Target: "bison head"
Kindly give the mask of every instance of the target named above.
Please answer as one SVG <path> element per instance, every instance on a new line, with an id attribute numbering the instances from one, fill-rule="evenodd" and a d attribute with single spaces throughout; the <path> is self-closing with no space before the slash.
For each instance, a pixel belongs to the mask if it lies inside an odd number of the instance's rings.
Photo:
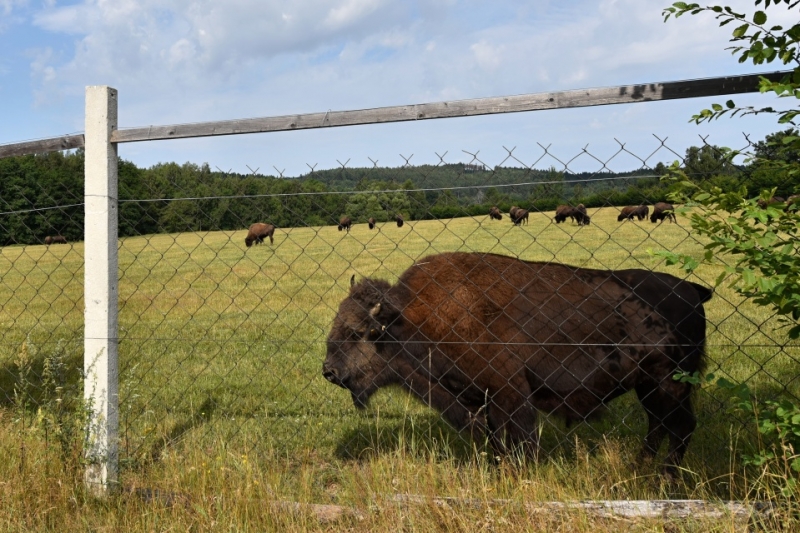
<path id="1" fill-rule="evenodd" d="M 245 238 L 245 243 L 248 248 L 252 246 L 254 239 L 253 239 L 248 236 L 248 237 Z"/>
<path id="2" fill-rule="evenodd" d="M 392 378 L 395 374 L 386 353 L 386 343 L 392 340 L 391 331 L 398 326 L 399 313 L 386 297 L 390 286 L 386 281 L 366 279 L 356 284 L 352 278 L 350 294 L 341 303 L 327 340 L 327 352 L 322 374 L 327 380 L 349 390 L 356 408 L 364 408 L 372 394 L 379 388 L 393 382 Z"/>

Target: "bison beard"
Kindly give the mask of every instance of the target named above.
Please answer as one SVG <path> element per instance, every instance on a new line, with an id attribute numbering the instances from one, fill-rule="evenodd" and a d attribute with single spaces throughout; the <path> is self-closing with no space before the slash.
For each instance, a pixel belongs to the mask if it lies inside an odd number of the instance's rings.
<path id="1" fill-rule="evenodd" d="M 365 408 L 371 395 L 383 386 L 398 384 L 437 409 L 459 430 L 470 430 L 475 438 L 485 434 L 498 455 L 519 449 L 532 458 L 538 453 L 537 411 L 560 415 L 569 421 L 586 419 L 601 410 L 605 402 L 634 389 L 647 414 L 649 427 L 639 459 L 653 458 L 664 438 L 669 438 L 666 473 L 676 473 L 696 424 L 691 403 L 691 385 L 672 379 L 676 373 L 702 370 L 706 326 L 703 303 L 713 296 L 709 289 L 666 274 L 637 269 L 612 271 L 584 269 L 559 264 L 528 262 L 500 255 L 473 253 L 447 253 L 424 258 L 405 271 L 395 285 L 369 278 L 352 285 L 349 296 L 341 303 L 328 338 L 323 377 L 350 391 L 355 406 Z"/>

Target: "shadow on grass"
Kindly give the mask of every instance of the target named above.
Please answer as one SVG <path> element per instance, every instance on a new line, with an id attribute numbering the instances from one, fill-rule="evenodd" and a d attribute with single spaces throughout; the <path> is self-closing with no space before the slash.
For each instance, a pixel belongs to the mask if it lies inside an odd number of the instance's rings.
<path id="1" fill-rule="evenodd" d="M 461 464 L 474 460 L 476 453 L 484 452 L 484 443 L 475 443 L 467 433 L 459 433 L 443 420 L 435 415 L 426 415 L 388 422 L 384 420 L 380 421 L 376 418 L 363 417 L 355 427 L 344 433 L 335 449 L 335 454 L 338 458 L 346 460 L 366 461 L 379 456 L 399 453 L 419 457 L 434 457 L 441 460 L 451 460 Z"/>
<path id="2" fill-rule="evenodd" d="M 176 443 L 188 432 L 200 426 L 209 422 L 217 408 L 217 403 L 213 398 L 209 397 L 192 413 L 190 417 L 173 425 L 171 429 L 151 447 L 149 454 L 151 461 L 155 462 L 159 461 L 164 450 L 168 447 Z"/>

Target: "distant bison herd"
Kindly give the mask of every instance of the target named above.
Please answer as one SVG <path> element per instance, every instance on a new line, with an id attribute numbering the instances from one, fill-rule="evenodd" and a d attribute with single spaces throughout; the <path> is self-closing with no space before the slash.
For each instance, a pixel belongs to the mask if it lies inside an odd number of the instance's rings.
<path id="1" fill-rule="evenodd" d="M 356 407 L 365 408 L 371 396 L 383 386 L 399 385 L 438 410 L 456 429 L 468 431 L 479 441 L 486 437 L 497 455 L 516 451 L 537 458 L 540 426 L 537 412 L 560 416 L 568 422 L 593 418 L 611 400 L 634 389 L 647 415 L 648 428 L 639 457 L 643 460 L 653 459 L 665 438 L 669 441 L 665 473 L 675 475 L 696 425 L 692 402 L 692 384 L 673 378 L 677 373 L 692 373 L 703 370 L 706 323 L 703 304 L 712 297 L 711 289 L 667 274 L 638 269 L 609 271 L 580 268 L 549 262 L 529 262 L 501 255 L 459 252 L 428 256 L 407 269 L 394 285 L 382 280 L 368 278 L 352 284 L 349 294 L 341 303 L 327 339 L 327 352 L 321 372 L 326 380 L 348 390 Z"/>
<path id="2" fill-rule="evenodd" d="M 659 202 L 654 205 L 651 215 L 649 206 L 645 205 L 623 207 L 620 211 L 617 220 L 621 222 L 634 219 L 641 221 L 650 216 L 651 222 L 658 222 L 666 219 L 671 222 L 675 222 L 674 208 L 671 204 Z M 578 204 L 577 206 L 565 205 L 560 205 L 555 209 L 554 222 L 558 224 L 570 219 L 579 226 L 590 225 L 591 219 L 584 204 Z M 262 223 L 256 223 L 251 226 L 245 241 L 247 246 L 263 243 L 264 238 L 268 237 L 273 244 L 274 225 Z M 529 224 L 530 210 L 511 205 L 508 214 L 513 225 L 518 226 Z M 336 229 L 349 233 L 354 222 L 350 216 L 344 215 L 340 219 Z M 497 206 L 491 206 L 488 215 L 491 220 L 503 220 L 503 214 Z M 389 218 L 394 220 L 398 228 L 403 227 L 405 222 L 403 214 L 397 213 Z M 378 226 L 375 217 L 369 217 L 367 221 L 368 229 L 373 230 Z M 775 197 L 768 203 L 782 202 L 783 198 Z M 768 205 L 762 200 L 759 205 Z M 790 201 L 795 198 L 791 196 Z"/>

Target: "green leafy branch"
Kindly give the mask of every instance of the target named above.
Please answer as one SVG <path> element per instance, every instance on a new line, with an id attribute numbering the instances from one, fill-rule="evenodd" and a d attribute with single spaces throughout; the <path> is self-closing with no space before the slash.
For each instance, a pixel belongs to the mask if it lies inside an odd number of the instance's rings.
<path id="1" fill-rule="evenodd" d="M 764 9 L 755 11 L 749 18 L 746 14 L 737 12 L 728 6 L 715 5 L 702 7 L 696 3 L 676 2 L 662 11 L 665 22 L 671 17 L 677 18 L 685 14 L 695 15 L 704 12 L 714 13 L 720 27 L 733 23 L 737 24 L 730 39 L 735 45 L 728 48 L 733 55 L 737 55 L 740 63 L 751 62 L 756 65 L 778 61 L 785 65 L 794 64 L 793 71 L 784 76 L 777 83 L 761 77 L 758 90 L 763 93 L 773 92 L 779 97 L 800 99 L 800 22 L 788 28 L 779 25 L 767 26 L 767 9 L 782 4 L 790 10 L 800 4 L 800 0 L 755 0 L 755 6 L 764 5 Z M 756 108 L 751 106 L 739 107 L 732 100 L 728 100 L 724 105 L 715 103 L 708 109 L 703 109 L 689 120 L 698 123 L 717 119 L 727 114 L 731 116 L 764 113 L 774 113 L 778 115 L 778 122 L 784 124 L 792 124 L 795 117 L 800 113 L 799 109 L 776 110 L 771 107 Z"/>
<path id="2" fill-rule="evenodd" d="M 672 181 L 675 187 L 669 198 L 674 202 L 684 204 L 678 211 L 688 215 L 693 229 L 708 240 L 701 258 L 669 251 L 656 251 L 654 255 L 665 259 L 668 265 L 677 265 L 689 272 L 693 271 L 701 264 L 723 264 L 723 271 L 716 280 L 717 287 L 727 280 L 736 291 L 760 305 L 772 307 L 790 328 L 788 334 L 790 338 L 800 338 L 800 240 L 797 235 L 800 224 L 800 200 L 789 203 L 769 203 L 775 191 L 764 191 L 759 198 L 748 198 L 746 187 L 726 192 L 716 186 L 692 182 L 675 161 L 663 179 Z M 726 256 L 733 260 L 731 264 L 718 260 Z"/>

